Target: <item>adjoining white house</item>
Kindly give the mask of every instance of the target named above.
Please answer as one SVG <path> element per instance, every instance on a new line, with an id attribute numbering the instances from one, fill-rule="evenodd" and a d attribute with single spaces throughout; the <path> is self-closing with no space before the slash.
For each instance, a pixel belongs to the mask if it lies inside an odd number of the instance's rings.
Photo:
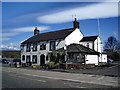
<path id="1" fill-rule="evenodd" d="M 39 31 L 36 26 L 34 32 L 34 36 L 33 36 L 21 43 L 21 58 L 22 56 L 21 62 L 23 63 L 27 63 L 29 65 L 38 65 L 42 66 L 51 61 L 50 60 L 48 57 L 48 53 L 51 52 L 59 51 L 60 52 L 65 52 L 67 48 L 67 52 L 70 59 L 71 58 L 77 61 L 78 62 L 84 61 L 84 63 L 89 64 L 93 64 L 97 65 L 101 62 L 107 62 L 107 55 L 103 55 L 102 52 L 102 47 L 101 40 L 99 36 L 94 36 L 84 37 L 84 36 L 81 31 L 79 27 L 79 21 L 78 23 L 75 17 L 75 21 L 73 23 L 73 28 L 70 28 L 62 30 L 49 32 L 43 33 L 39 33 Z M 79 58 L 82 57 L 84 58 Z"/>

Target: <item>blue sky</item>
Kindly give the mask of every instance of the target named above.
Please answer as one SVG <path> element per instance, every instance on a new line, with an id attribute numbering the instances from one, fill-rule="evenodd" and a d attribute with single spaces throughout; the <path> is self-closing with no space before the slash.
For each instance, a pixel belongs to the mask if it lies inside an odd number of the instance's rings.
<path id="1" fill-rule="evenodd" d="M 21 42 L 27 39 L 33 35 L 34 26 L 35 27 L 37 26 L 41 33 L 58 30 L 69 28 L 71 28 L 73 27 L 72 22 L 75 17 L 77 18 L 80 23 L 80 28 L 84 36 L 89 36 L 98 35 L 98 19 L 99 17 L 100 27 L 100 35 L 104 45 L 104 42 L 108 37 L 112 35 L 116 37 L 117 38 L 118 37 L 117 32 L 118 34 L 118 6 L 117 2 L 71 2 L 2 2 L 2 44 L 0 47 L 6 49 L 19 49 L 20 42 Z"/>

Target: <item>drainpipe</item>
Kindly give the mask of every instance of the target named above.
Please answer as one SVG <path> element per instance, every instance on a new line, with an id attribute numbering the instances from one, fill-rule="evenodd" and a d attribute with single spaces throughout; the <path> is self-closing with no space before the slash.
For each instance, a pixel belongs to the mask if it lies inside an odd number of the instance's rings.
<path id="1" fill-rule="evenodd" d="M 97 53 L 98 51 L 98 37 L 97 39 Z M 100 55 L 98 55 L 98 67 L 99 65 L 99 59 Z"/>
<path id="2" fill-rule="evenodd" d="M 66 70 L 68 66 L 67 63 L 67 45 L 65 43 L 65 45 L 66 51 L 65 49 L 66 53 L 65 51 L 66 55 L 65 59 L 66 61 Z"/>

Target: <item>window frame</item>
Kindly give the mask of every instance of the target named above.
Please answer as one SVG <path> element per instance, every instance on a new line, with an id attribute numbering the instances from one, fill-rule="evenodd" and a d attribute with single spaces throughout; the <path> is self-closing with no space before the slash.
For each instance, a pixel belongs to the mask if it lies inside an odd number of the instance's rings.
<path id="1" fill-rule="evenodd" d="M 32 62 L 33 64 L 37 64 L 37 55 L 32 55 Z M 33 59 L 36 57 L 36 60 Z"/>
<path id="2" fill-rule="evenodd" d="M 30 63 L 31 62 L 31 58 L 30 55 L 26 55 L 26 63 Z M 29 62 L 28 62 L 27 58 L 28 59 L 29 56 Z"/>
<path id="3" fill-rule="evenodd" d="M 46 55 L 46 61 L 50 60 L 49 59 L 48 55 Z"/>
<path id="4" fill-rule="evenodd" d="M 56 41 L 50 41 L 50 51 L 52 51 L 52 50 L 56 50 Z M 53 46 L 53 49 L 52 46 Z M 54 46 L 53 45 L 54 45 Z"/>
<path id="5" fill-rule="evenodd" d="M 90 46 L 88 42 L 86 46 L 89 48 L 91 47 L 88 46 Z"/>
<path id="6" fill-rule="evenodd" d="M 26 47 L 26 52 L 30 52 L 31 50 L 31 44 L 29 42 Z"/>
<path id="7" fill-rule="evenodd" d="M 23 55 L 22 54 L 22 61 L 25 61 L 25 55 Z M 23 57 L 23 56 L 24 56 L 24 60 Z"/>
<path id="8" fill-rule="evenodd" d="M 37 51 L 37 43 L 33 43 L 33 48 L 32 49 L 33 51 Z"/>
<path id="9" fill-rule="evenodd" d="M 42 43 L 40 46 L 40 50 L 46 50 L 46 44 Z"/>

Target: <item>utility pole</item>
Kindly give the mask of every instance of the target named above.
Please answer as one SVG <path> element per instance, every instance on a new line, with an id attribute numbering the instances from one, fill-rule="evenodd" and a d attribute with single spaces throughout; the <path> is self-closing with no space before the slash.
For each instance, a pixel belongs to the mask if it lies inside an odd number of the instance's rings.
<path id="1" fill-rule="evenodd" d="M 100 21 L 98 17 L 98 35 L 101 36 L 100 33 Z M 100 55 L 101 53 L 101 59 L 100 57 L 102 63 L 102 42 L 100 42 L 101 46 L 100 49 L 101 47 Z M 97 47 L 98 47 L 98 46 L 97 45 Z"/>
<path id="2" fill-rule="evenodd" d="M 98 17 L 98 34 L 100 37 L 100 21 Z"/>

